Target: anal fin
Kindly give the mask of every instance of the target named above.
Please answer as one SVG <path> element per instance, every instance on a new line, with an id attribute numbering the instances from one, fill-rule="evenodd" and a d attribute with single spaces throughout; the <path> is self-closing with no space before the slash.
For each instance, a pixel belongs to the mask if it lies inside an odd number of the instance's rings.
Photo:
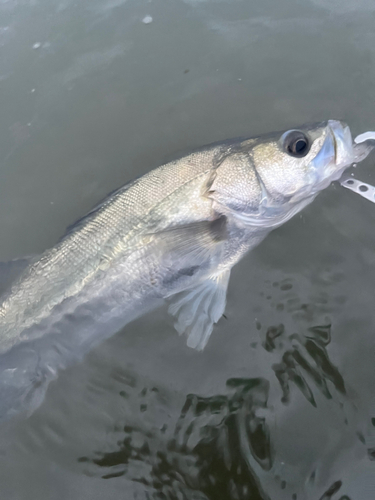
<path id="1" fill-rule="evenodd" d="M 168 312 L 176 318 L 175 328 L 180 335 L 187 334 L 187 345 L 198 350 L 203 350 L 206 345 L 213 330 L 214 324 L 218 322 L 224 312 L 226 303 L 226 295 L 230 274 L 230 270 L 226 270 L 221 273 L 214 275 L 199 283 L 196 287 L 188 289 L 171 297 Z"/>

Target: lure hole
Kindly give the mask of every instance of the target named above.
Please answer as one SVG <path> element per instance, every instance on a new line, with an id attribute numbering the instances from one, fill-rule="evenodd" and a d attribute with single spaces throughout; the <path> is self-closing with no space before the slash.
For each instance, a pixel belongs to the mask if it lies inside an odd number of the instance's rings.
<path id="1" fill-rule="evenodd" d="M 360 185 L 362 186 L 359 186 L 359 190 L 362 192 L 364 192 L 368 191 L 368 187 L 364 185 Z"/>
<path id="2" fill-rule="evenodd" d="M 347 183 L 349 185 L 353 185 L 354 183 L 354 181 L 352 180 L 348 180 Z"/>

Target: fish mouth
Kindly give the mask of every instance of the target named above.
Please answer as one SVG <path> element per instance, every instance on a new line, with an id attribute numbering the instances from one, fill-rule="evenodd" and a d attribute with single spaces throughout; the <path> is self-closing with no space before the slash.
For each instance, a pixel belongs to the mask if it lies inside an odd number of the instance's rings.
<path id="1" fill-rule="evenodd" d="M 336 120 L 328 120 L 328 130 L 332 138 L 334 153 L 334 167 L 337 175 L 341 175 L 343 169 L 347 168 L 354 162 L 353 147 L 353 142 L 351 132 L 349 126 L 344 122 Z"/>
<path id="2" fill-rule="evenodd" d="M 313 161 L 316 178 L 314 191 L 316 192 L 321 190 L 328 186 L 333 181 L 340 179 L 344 170 L 351 166 L 354 161 L 353 144 L 352 138 L 349 126 L 345 123 L 337 120 L 329 120 L 327 124 L 327 134 L 320 151 Z"/>
<path id="3" fill-rule="evenodd" d="M 336 139 L 335 130 L 330 124 L 330 122 L 328 122 L 328 132 L 332 140 L 334 151 L 334 164 L 338 163 L 337 162 L 338 152 L 338 142 Z M 334 120 L 329 120 L 332 121 Z"/>

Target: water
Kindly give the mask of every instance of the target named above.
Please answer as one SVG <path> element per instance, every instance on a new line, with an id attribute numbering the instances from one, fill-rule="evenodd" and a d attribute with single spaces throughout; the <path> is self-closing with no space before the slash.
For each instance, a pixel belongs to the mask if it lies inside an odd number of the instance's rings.
<path id="1" fill-rule="evenodd" d="M 142 318 L 89 354 L 84 362 L 64 372 L 50 385 L 45 402 L 29 419 L 15 419 L 0 428 L 0 497 L 8 500 L 117 499 L 246 500 L 250 499 L 373 500 L 375 483 L 375 368 L 374 357 L 375 211 L 369 202 L 338 186 L 331 186 L 305 212 L 271 235 L 233 270 L 226 312 L 203 354 L 187 348 L 174 331 L 165 309 Z M 355 134 L 375 128 L 375 8 L 371 0 L 256 0 L 250 1 L 144 0 L 0 0 L 0 235 L 0 260 L 38 253 L 58 240 L 66 227 L 116 187 L 187 150 L 216 140 L 289 128 L 301 123 L 332 118 L 346 119 Z M 373 161 L 371 157 L 357 168 L 360 180 L 374 184 Z"/>

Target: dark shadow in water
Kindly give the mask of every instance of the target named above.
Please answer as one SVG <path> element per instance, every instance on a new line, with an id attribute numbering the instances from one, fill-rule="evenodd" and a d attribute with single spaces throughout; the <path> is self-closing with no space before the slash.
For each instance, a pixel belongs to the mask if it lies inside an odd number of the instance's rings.
<path id="1" fill-rule="evenodd" d="M 263 491 L 246 455 L 249 449 L 253 458 L 265 471 L 272 467 L 272 457 L 269 432 L 264 418 L 256 415 L 258 409 L 266 408 L 269 388 L 269 384 L 265 379 L 258 379 L 229 379 L 227 383 L 230 394 L 205 398 L 192 394 L 187 397 L 171 438 L 153 456 L 148 441 L 154 439 L 155 435 L 151 432 L 146 434 L 140 429 L 124 425 L 125 438 L 118 442 L 118 448 L 115 452 L 101 453 L 94 459 L 80 457 L 79 462 L 91 462 L 108 470 L 101 476 L 106 479 L 128 474 L 132 462 L 142 461 L 151 464 L 149 477 L 134 477 L 130 479 L 144 484 L 154 490 L 150 498 L 157 499 L 197 498 L 217 500 L 223 499 L 246 500 L 266 499 L 267 495 Z M 165 429 L 161 428 L 159 438 L 162 442 Z M 140 431 L 142 435 L 142 445 L 138 446 Z M 111 472 L 112 467 L 116 467 L 116 472 Z"/>
<path id="2" fill-rule="evenodd" d="M 279 386 L 280 400 L 285 406 L 291 402 L 294 385 L 314 408 L 318 406 L 318 394 L 339 404 L 346 398 L 345 382 L 337 367 L 330 360 L 327 347 L 331 341 L 331 325 L 328 317 L 326 324 L 320 324 L 316 321 L 321 312 L 326 313 L 325 305 L 304 304 L 292 296 L 291 286 L 287 287 L 281 289 L 289 293 L 289 302 L 294 301 L 288 312 L 295 318 L 305 320 L 293 323 L 299 333 L 281 324 L 277 326 L 262 326 L 258 320 L 256 327 L 264 339 L 261 347 L 271 354 L 274 379 L 269 381 L 264 378 L 231 378 L 227 380 L 225 394 L 203 397 L 196 394 L 188 394 L 177 419 L 172 426 L 165 424 L 158 429 L 145 427 L 139 418 L 139 425 L 124 425 L 115 450 L 107 452 L 95 452 L 94 457 L 81 457 L 78 462 L 85 463 L 89 474 L 99 474 L 105 479 L 122 476 L 144 485 L 146 498 L 169 500 L 179 499 L 208 500 L 268 500 L 264 482 L 267 477 L 280 488 L 280 498 L 287 498 L 288 484 L 275 474 L 272 469 L 274 456 L 271 440 L 271 434 L 265 415 L 269 414 L 268 403 L 271 383 Z M 338 479 L 324 492 L 311 500 L 351 500 L 347 495 L 342 496 L 342 481 Z M 293 492 L 291 500 L 297 500 L 297 495 Z M 159 389 L 155 388 L 145 390 L 149 393 Z"/>
<path id="3" fill-rule="evenodd" d="M 276 339 L 280 342 L 287 340 L 291 343 L 291 347 L 283 352 L 281 363 L 275 364 L 273 368 L 281 386 L 283 393 L 283 402 L 288 403 L 290 399 L 290 381 L 295 384 L 310 403 L 315 407 L 317 406 L 313 391 L 310 386 L 307 379 L 313 382 L 314 386 L 328 399 L 332 399 L 332 394 L 327 382 L 331 382 L 333 386 L 339 393 L 344 394 L 346 393 L 344 381 L 337 368 L 333 365 L 328 356 L 326 349 L 331 340 L 331 324 L 309 328 L 306 335 L 292 334 L 287 337 L 282 324 L 277 327 L 272 327 L 267 330 L 266 339 L 264 346 L 267 351 L 273 351 L 276 347 Z"/>

